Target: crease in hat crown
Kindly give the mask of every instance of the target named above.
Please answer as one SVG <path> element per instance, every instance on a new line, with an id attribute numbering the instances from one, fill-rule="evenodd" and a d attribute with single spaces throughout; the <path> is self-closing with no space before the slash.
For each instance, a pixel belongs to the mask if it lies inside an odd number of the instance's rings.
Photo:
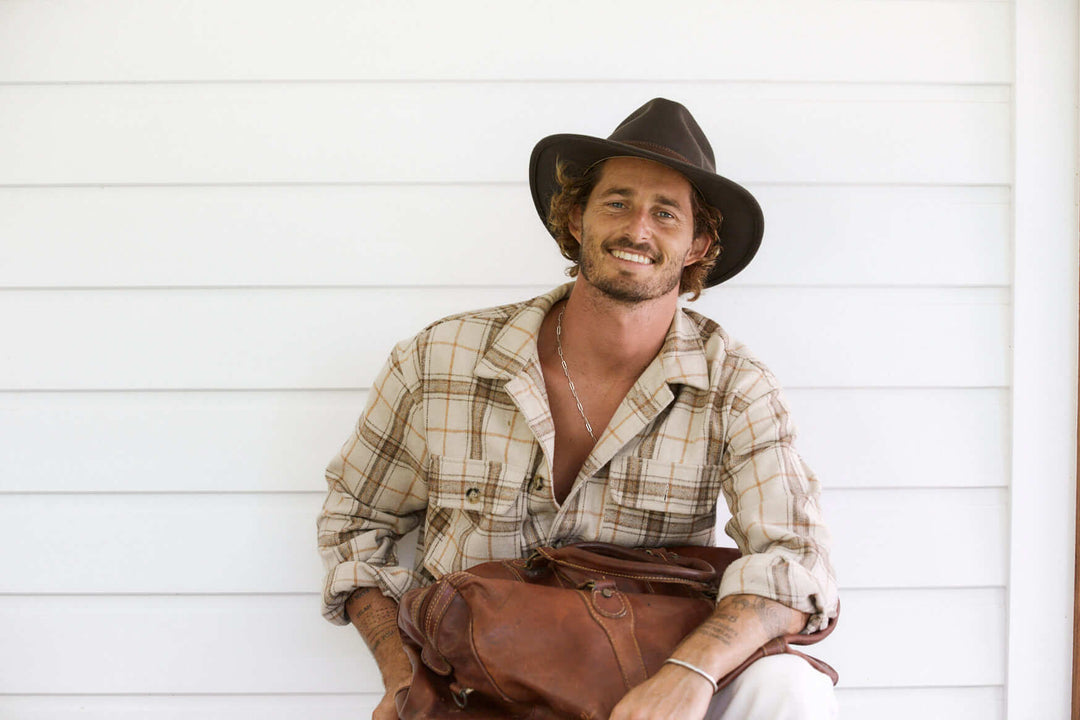
<path id="1" fill-rule="evenodd" d="M 747 266 L 759 248 L 764 228 L 763 214 L 757 201 L 745 188 L 717 173 L 714 151 L 703 130 L 686 107 L 677 102 L 663 98 L 654 98 L 626 117 L 607 138 L 573 134 L 552 135 L 542 139 L 534 148 L 530 161 L 529 178 L 535 207 L 545 227 L 551 197 L 559 188 L 554 174 L 557 162 L 564 161 L 583 169 L 609 158 L 620 156 L 638 157 L 661 163 L 682 173 L 723 216 L 720 235 L 723 252 L 704 282 L 706 287 L 714 286 L 731 278 Z"/>
<path id="2" fill-rule="evenodd" d="M 640 108 L 623 121 L 607 139 L 660 153 L 670 153 L 676 159 L 715 171 L 715 157 L 712 147 L 701 128 L 685 106 L 673 101 L 662 98 L 656 98 Z M 666 122 L 657 122 L 658 117 Z M 695 151 L 691 155 L 688 150 Z"/>

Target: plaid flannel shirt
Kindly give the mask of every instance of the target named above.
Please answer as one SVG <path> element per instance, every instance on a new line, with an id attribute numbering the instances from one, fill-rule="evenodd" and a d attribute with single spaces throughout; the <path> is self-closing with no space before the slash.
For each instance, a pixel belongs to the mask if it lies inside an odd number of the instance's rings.
<path id="1" fill-rule="evenodd" d="M 740 593 L 760 595 L 810 614 L 806 632 L 823 628 L 837 611 L 836 583 L 828 556 L 829 536 L 820 511 L 818 482 L 791 445 L 795 431 L 773 375 L 711 320 L 683 308 L 677 311 L 661 350 L 628 393 L 582 467 L 564 503 L 555 503 L 550 480 L 555 432 L 535 343 L 543 317 L 570 290 L 570 283 L 534 300 L 448 317 L 396 346 L 373 386 L 356 429 L 327 468 L 328 493 L 318 523 L 320 551 L 325 564 L 324 617 L 345 625 L 344 601 L 357 587 L 376 586 L 393 599 L 431 579 L 489 560 L 524 556 L 537 546 L 591 540 L 636 546 L 713 543 L 718 496 L 722 493 L 733 516 L 724 529 L 743 553 L 722 578 L 719 597 Z M 394 545 L 403 535 L 420 527 L 414 568 L 399 566 Z"/>

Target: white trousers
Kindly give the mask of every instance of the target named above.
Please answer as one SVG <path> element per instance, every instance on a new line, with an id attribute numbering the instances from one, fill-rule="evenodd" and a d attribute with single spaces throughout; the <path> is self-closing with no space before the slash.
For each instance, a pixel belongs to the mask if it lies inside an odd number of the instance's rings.
<path id="1" fill-rule="evenodd" d="M 706 720 L 834 720 L 839 716 L 832 682 L 827 676 L 813 668 L 804 659 L 791 655 L 775 655 L 759 659 L 716 696 L 711 704 Z"/>

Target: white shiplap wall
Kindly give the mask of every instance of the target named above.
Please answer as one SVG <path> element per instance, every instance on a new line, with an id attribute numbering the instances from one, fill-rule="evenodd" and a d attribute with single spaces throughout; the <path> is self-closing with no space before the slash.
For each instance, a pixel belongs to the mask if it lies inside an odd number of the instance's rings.
<path id="1" fill-rule="evenodd" d="M 305 717 L 363 714 L 378 699 L 378 677 L 358 637 L 319 618 L 314 520 L 323 492 L 321 470 L 354 423 L 367 387 L 392 343 L 448 312 L 528 297 L 562 281 L 562 264 L 531 208 L 525 176 L 530 148 L 543 135 L 563 131 L 606 135 L 631 109 L 659 94 L 687 103 L 713 140 L 722 171 L 748 185 L 766 208 L 767 239 L 752 268 L 696 304 L 766 359 L 785 385 L 803 431 L 802 450 L 824 481 L 844 599 L 843 624 L 821 651 L 839 670 L 845 718 L 1004 718 L 1010 507 L 1013 117 L 1013 5 L 989 1 L 737 0 L 689 3 L 673 14 L 651 2 L 221 2 L 146 3 L 7 0 L 0 6 L 0 568 L 0 718 Z M 958 560 L 958 548 L 979 547 L 978 561 Z"/>

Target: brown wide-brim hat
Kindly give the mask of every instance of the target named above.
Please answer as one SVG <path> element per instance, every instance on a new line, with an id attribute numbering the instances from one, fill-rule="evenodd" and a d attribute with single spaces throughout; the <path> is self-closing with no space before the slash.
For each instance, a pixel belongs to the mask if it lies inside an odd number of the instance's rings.
<path id="1" fill-rule="evenodd" d="M 707 203 L 718 209 L 723 217 L 719 234 L 723 249 L 719 259 L 705 280 L 705 286 L 710 287 L 730 279 L 748 265 L 760 246 L 764 225 L 762 210 L 753 196 L 742 186 L 717 174 L 713 150 L 699 125 L 684 106 L 671 100 L 657 98 L 648 102 L 625 119 L 607 139 L 575 134 L 557 134 L 542 139 L 533 150 L 530 163 L 530 184 L 535 207 L 546 227 L 551 198 L 557 191 L 556 166 L 559 161 L 569 163 L 580 173 L 603 159 L 625 156 L 643 158 L 663 164 L 683 174 L 701 192 Z"/>

